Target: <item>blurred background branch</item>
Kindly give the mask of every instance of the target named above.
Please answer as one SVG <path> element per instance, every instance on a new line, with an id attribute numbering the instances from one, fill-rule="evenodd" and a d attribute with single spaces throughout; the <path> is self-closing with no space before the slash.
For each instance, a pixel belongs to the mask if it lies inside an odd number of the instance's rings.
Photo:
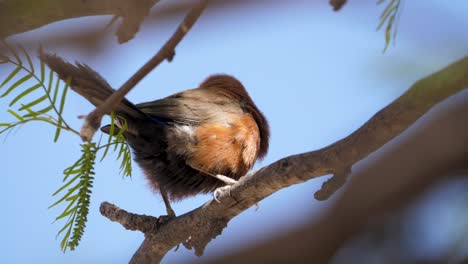
<path id="1" fill-rule="evenodd" d="M 7 39 L 12 36 L 37 29 L 64 20 L 90 16 L 110 16 L 105 24 L 99 24 L 70 33 L 66 31 L 56 32 L 50 32 L 39 41 L 51 43 L 58 46 L 66 47 L 75 46 L 92 53 L 92 49 L 103 45 L 109 32 L 114 30 L 119 44 L 129 41 L 137 34 L 142 23 L 146 23 L 154 25 L 162 24 L 175 17 L 179 17 L 185 14 L 193 5 L 192 1 L 164 1 L 160 3 L 160 0 L 136 0 L 132 1 L 120 0 L 69 0 L 65 1 L 55 0 L 5 0 L 0 2 L 0 39 Z M 218 10 L 224 14 L 238 12 L 243 9 L 264 7 L 279 5 L 273 1 L 263 0 L 256 1 L 242 0 L 223 0 L 210 2 L 210 9 Z M 38 39 L 28 39 L 22 41 L 22 45 L 30 49 L 37 49 Z M 341 7 L 346 1 L 330 1 L 333 8 Z M 118 24 L 117 29 L 110 30 L 114 24 Z"/>
<path id="2" fill-rule="evenodd" d="M 109 20 L 107 25 L 96 25 L 96 27 L 83 29 L 79 32 L 74 32 L 72 36 L 67 32 L 53 33 L 47 41 L 63 46 L 71 45 L 85 47 L 90 47 L 89 42 L 99 43 L 106 35 L 106 28 L 115 22 L 118 17 L 122 20 L 115 33 L 120 43 L 128 41 L 134 37 L 144 19 L 150 24 L 159 24 L 173 17 L 177 17 L 187 12 L 194 4 L 190 1 L 171 1 L 162 3 L 156 8 L 152 9 L 160 0 L 137 0 L 133 1 L 119 0 L 90 0 L 86 1 L 76 0 L 63 1 L 57 0 L 6 0 L 0 2 L 0 39 L 5 39 L 11 36 L 36 29 L 63 20 L 89 16 L 97 16 L 108 15 L 112 16 Z M 223 8 L 223 12 L 235 12 L 241 8 L 247 8 L 251 6 L 265 5 L 272 4 L 265 0 L 253 2 L 246 0 L 225 0 L 223 1 L 214 1 L 209 6 L 214 9 Z M 29 47 L 37 45 L 37 40 L 29 40 L 33 42 L 21 42 L 24 46 Z"/>
<path id="3" fill-rule="evenodd" d="M 135 0 L 131 1 L 121 0 L 108 0 L 104 1 L 98 0 L 87 0 L 89 1 L 73 0 L 64 1 L 56 0 L 8 0 L 0 2 L 0 15 L 1 19 L 0 28 L 0 39 L 16 34 L 32 30 L 62 20 L 87 16 L 104 15 L 110 15 L 122 18 L 122 21 L 116 33 L 120 43 L 130 40 L 138 31 L 139 27 L 143 20 L 150 10 L 160 0 Z"/>

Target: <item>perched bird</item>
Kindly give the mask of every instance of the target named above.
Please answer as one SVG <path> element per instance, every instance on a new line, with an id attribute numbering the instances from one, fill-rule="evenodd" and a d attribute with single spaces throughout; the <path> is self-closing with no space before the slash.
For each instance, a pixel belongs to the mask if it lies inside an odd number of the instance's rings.
<path id="1" fill-rule="evenodd" d="M 142 169 L 151 186 L 162 194 L 169 215 L 175 216 L 168 202 L 203 193 L 208 193 L 228 184 L 232 184 L 251 169 L 257 159 L 261 159 L 266 155 L 269 144 L 269 127 L 266 119 L 254 103 L 242 84 L 232 76 L 221 74 L 210 76 L 200 84 L 198 88 L 183 91 L 161 99 L 135 105 L 125 99 L 113 109 L 117 116 L 128 123 L 124 135 L 133 152 L 133 158 Z M 84 97 L 97 107 L 114 92 L 110 85 L 96 72 L 86 65 L 78 63 L 74 65 L 66 62 L 58 56 L 42 53 L 39 57 L 63 80 L 71 78 L 70 85 L 73 90 Z M 100 129 L 105 132 L 109 130 L 109 125 Z"/>

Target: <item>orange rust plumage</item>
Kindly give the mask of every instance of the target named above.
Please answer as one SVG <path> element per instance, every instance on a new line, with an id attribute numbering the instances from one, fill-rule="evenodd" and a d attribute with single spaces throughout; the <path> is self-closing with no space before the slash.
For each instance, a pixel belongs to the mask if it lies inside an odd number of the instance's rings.
<path id="1" fill-rule="evenodd" d="M 124 134 L 133 151 L 134 158 L 155 190 L 164 189 L 172 200 L 176 200 L 201 193 L 208 193 L 225 184 L 209 175 L 221 174 L 237 180 L 252 168 L 256 160 L 265 156 L 268 150 L 269 130 L 267 121 L 254 103 L 241 83 L 232 76 L 221 74 L 211 76 L 201 83 L 198 88 L 188 90 L 157 100 L 135 105 L 125 99 L 114 109 L 118 116 L 126 119 L 128 127 Z M 41 54 L 41 59 L 64 80 L 71 76 L 71 88 L 97 106 L 111 95 L 114 90 L 110 86 L 101 76 L 87 66 L 81 64 L 71 65 L 55 55 Z"/>
<path id="2" fill-rule="evenodd" d="M 253 118 L 250 114 L 244 114 L 243 116 L 235 118 L 230 126 L 225 126 L 221 124 L 204 124 L 197 128 L 195 132 L 199 141 L 195 147 L 194 153 L 187 159 L 187 163 L 194 168 L 198 168 L 203 171 L 211 172 L 221 174 L 232 177 L 236 180 L 247 172 L 253 165 L 258 156 L 260 139 L 258 127 Z"/>

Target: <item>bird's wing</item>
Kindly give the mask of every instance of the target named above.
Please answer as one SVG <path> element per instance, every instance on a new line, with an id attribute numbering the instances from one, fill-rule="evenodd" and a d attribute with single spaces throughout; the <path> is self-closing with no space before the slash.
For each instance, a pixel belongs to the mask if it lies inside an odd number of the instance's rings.
<path id="1" fill-rule="evenodd" d="M 208 90 L 209 89 L 198 88 L 174 94 L 165 98 L 136 105 L 138 109 L 150 116 L 161 122 L 172 122 L 189 125 L 197 125 L 208 122 L 219 123 L 227 122 L 226 117 L 226 113 L 238 113 L 242 111 L 240 108 L 235 105 L 226 103 L 226 98 L 221 95 Z"/>

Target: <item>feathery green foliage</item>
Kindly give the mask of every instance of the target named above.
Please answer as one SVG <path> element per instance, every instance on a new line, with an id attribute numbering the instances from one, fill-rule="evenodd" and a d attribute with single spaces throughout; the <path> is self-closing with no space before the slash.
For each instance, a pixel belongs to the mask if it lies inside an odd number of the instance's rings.
<path id="1" fill-rule="evenodd" d="M 56 217 L 56 221 L 67 217 L 66 223 L 56 236 L 64 234 L 60 245 L 64 252 L 69 247 L 72 251 L 78 246 L 85 229 L 89 210 L 91 189 L 93 186 L 94 174 L 94 170 L 97 148 L 95 142 L 89 142 L 86 144 L 82 144 L 82 156 L 71 166 L 64 170 L 64 185 L 57 190 L 53 195 L 54 196 L 60 193 L 64 195 L 48 208 L 53 207 L 64 202 L 69 203 L 60 215 Z"/>
<path id="2" fill-rule="evenodd" d="M 55 128 L 54 142 L 57 142 L 62 131 L 67 131 L 79 136 L 79 132 L 68 125 L 63 116 L 66 98 L 71 79 L 69 77 L 65 83 L 51 70 L 46 70 L 45 62 L 39 61 L 39 73 L 35 68 L 33 59 L 23 47 L 16 49 L 5 42 L 0 43 L 8 50 L 10 54 L 0 54 L 0 67 L 6 67 L 10 66 L 12 70 L 4 80 L 0 80 L 0 99 L 13 97 L 9 102 L 7 111 L 14 120 L 10 122 L 0 122 L 0 134 L 12 131 L 15 127 L 35 121 L 47 123 Z M 53 195 L 63 194 L 50 208 L 63 204 L 64 210 L 55 220 L 66 220 L 65 224 L 58 232 L 57 236 L 62 236 L 61 245 L 62 250 L 70 249 L 74 250 L 78 245 L 85 230 L 93 185 L 95 161 L 99 150 L 104 150 L 101 161 L 105 158 L 110 148 L 117 153 L 117 160 L 121 160 L 120 171 L 123 176 L 131 176 L 131 155 L 123 134 L 127 127 L 125 120 L 121 118 L 115 118 L 112 112 L 111 119 L 111 132 L 106 144 L 102 145 L 100 143 L 90 142 L 81 145 L 82 155 L 73 165 L 64 170 L 63 184 Z M 119 120 L 119 126 L 114 125 L 114 120 Z"/>
<path id="3" fill-rule="evenodd" d="M 388 4 L 381 14 L 380 18 L 380 22 L 377 28 L 379 31 L 386 23 L 385 34 L 385 46 L 383 52 L 386 51 L 392 39 L 394 44 L 395 43 L 397 31 L 398 31 L 398 23 L 400 16 L 402 7 L 401 2 L 403 0 L 389 0 Z M 380 5 L 387 0 L 378 0 L 377 4 Z"/>
<path id="4" fill-rule="evenodd" d="M 0 59 L 2 64 L 8 64 L 14 68 L 8 76 L 4 79 L 0 85 L 0 99 L 5 98 L 18 92 L 16 96 L 11 100 L 8 106 L 13 107 L 20 103 L 20 107 L 15 110 L 8 108 L 8 112 L 15 117 L 16 121 L 8 123 L 2 123 L 0 130 L 0 134 L 7 132 L 18 126 L 35 121 L 45 122 L 56 127 L 57 134 L 53 141 L 57 141 L 59 132 L 63 129 L 79 135 L 79 132 L 71 128 L 64 120 L 62 114 L 65 103 L 66 95 L 69 84 L 67 81 L 62 87 L 59 82 L 52 89 L 53 75 L 53 71 L 50 72 L 48 81 L 44 77 L 45 66 L 41 61 L 41 77 L 36 76 L 34 65 L 30 56 L 25 49 L 21 47 L 22 52 L 21 56 L 13 47 L 2 41 L 3 46 L 11 52 L 10 56 L 4 54 L 0 54 Z M 23 63 L 22 55 L 26 58 L 28 64 Z M 58 95 L 60 90 L 62 90 L 60 98 Z"/>
<path id="5" fill-rule="evenodd" d="M 123 134 L 127 128 L 127 123 L 125 119 L 121 117 L 116 118 L 114 112 L 111 112 L 111 121 L 108 140 L 106 144 L 99 147 L 99 149 L 104 149 L 104 153 L 102 154 L 101 161 L 105 158 L 111 146 L 115 146 L 114 147 L 113 151 L 118 153 L 117 160 L 121 159 L 120 172 L 124 177 L 131 177 L 132 168 L 131 163 L 131 157 L 130 150 L 126 142 Z M 116 128 L 115 127 L 115 121 L 116 119 L 120 120 L 121 125 L 116 134 L 115 132 Z"/>

